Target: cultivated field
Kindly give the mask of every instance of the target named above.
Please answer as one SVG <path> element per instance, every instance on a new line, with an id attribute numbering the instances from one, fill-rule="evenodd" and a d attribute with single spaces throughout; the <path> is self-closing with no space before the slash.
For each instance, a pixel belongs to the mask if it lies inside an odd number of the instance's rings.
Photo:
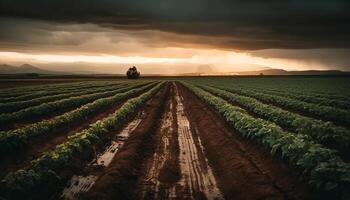
<path id="1" fill-rule="evenodd" d="M 246 77 L 204 78 L 117 80 L 92 80 L 36 84 L 0 89 L 0 199 L 184 199 L 289 200 L 350 199 L 350 77 Z"/>

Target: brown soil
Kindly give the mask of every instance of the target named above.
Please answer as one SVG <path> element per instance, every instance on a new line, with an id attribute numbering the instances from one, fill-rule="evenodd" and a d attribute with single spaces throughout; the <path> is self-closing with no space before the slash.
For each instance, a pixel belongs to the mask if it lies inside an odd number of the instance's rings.
<path id="1" fill-rule="evenodd" d="M 172 93 L 173 98 L 172 102 L 162 118 L 161 127 L 156 131 L 157 141 L 157 147 L 155 153 L 146 160 L 141 174 L 138 183 L 133 199 L 216 199 L 220 200 L 223 196 L 217 186 L 215 178 L 204 153 L 203 148 L 197 134 L 190 130 L 189 121 L 183 110 L 183 100 L 179 95 L 178 88 L 174 83 Z"/>
<path id="2" fill-rule="evenodd" d="M 321 197 L 316 197 L 317 193 L 304 182 L 300 180 L 300 176 L 296 170 L 290 168 L 280 160 L 271 156 L 265 148 L 247 139 L 243 138 L 236 131 L 228 129 L 221 117 L 189 91 L 181 85 L 181 94 L 184 99 L 185 110 L 189 118 L 193 132 L 197 132 L 203 143 L 207 157 L 214 170 L 216 177 L 219 181 L 220 188 L 224 193 L 226 199 L 243 199 L 241 200 L 258 199 L 321 199 Z"/>
<path id="3" fill-rule="evenodd" d="M 31 161 L 40 157 L 44 153 L 53 149 L 59 144 L 63 143 L 69 136 L 79 132 L 89 127 L 89 125 L 94 123 L 97 121 L 106 117 L 117 110 L 125 101 L 111 105 L 111 108 L 101 110 L 95 115 L 71 124 L 65 128 L 56 130 L 44 136 L 37 138 L 33 138 L 28 145 L 21 150 L 17 152 L 13 152 L 2 158 L 0 168 L 0 178 L 4 177 L 8 173 L 25 167 L 29 165 Z"/>
<path id="4" fill-rule="evenodd" d="M 172 185 L 176 183 L 180 178 L 180 167 L 178 162 L 179 152 L 179 146 L 178 141 L 177 139 L 178 135 L 177 131 L 172 131 L 171 134 L 169 141 L 169 146 L 170 152 L 172 156 L 168 159 L 165 162 L 163 167 L 160 172 L 159 177 L 159 181 Z M 171 110 L 168 111 L 173 115 L 173 120 L 176 121 L 176 111 L 175 109 L 177 105 L 177 103 L 174 98 L 176 97 L 172 95 L 171 101 L 173 106 Z M 176 123 L 172 123 L 172 130 L 177 130 L 178 128 L 178 124 Z M 174 88 L 172 86 L 172 93 L 173 95 L 173 90 Z M 157 134 L 159 141 L 159 134 Z"/>
<path id="5" fill-rule="evenodd" d="M 170 134 L 167 136 L 169 140 L 168 139 L 169 144 L 167 144 L 171 155 L 170 155 L 169 159 L 165 160 L 163 168 L 160 170 L 159 175 L 159 181 L 171 185 L 175 184 L 180 178 L 180 169 L 178 161 L 179 151 L 179 146 L 177 138 L 178 136 L 177 130 L 178 124 L 176 123 L 171 123 L 171 130 L 167 130 Z M 163 118 L 163 121 L 166 116 L 165 116 L 168 111 L 171 116 L 173 121 L 172 122 L 176 121 L 176 106 L 177 102 L 174 100 L 175 96 L 171 95 L 171 100 L 172 101 L 168 102 L 167 108 L 163 114 L 162 120 Z M 163 130 L 162 130 L 158 128 L 155 136 L 156 138 L 157 145 L 162 148 L 164 148 L 164 141 L 162 141 L 162 134 L 164 134 Z M 171 87 L 170 94 L 174 93 L 174 89 L 175 88 Z M 153 159 L 149 159 L 148 162 L 145 167 L 149 167 L 149 162 Z M 171 102 L 172 106 L 170 108 L 170 104 Z M 156 150 L 160 151 L 160 149 Z"/>
<path id="6" fill-rule="evenodd" d="M 175 99 L 173 84 L 170 90 L 171 100 L 167 103 L 166 108 L 162 116 L 160 124 L 155 133 L 155 140 L 156 148 L 154 154 L 147 157 L 147 159 L 144 163 L 140 175 L 138 179 L 137 188 L 134 192 L 133 199 L 155 199 L 157 194 L 162 197 L 166 197 L 166 189 L 174 186 L 176 182 L 181 179 L 181 173 L 179 163 L 179 151 L 178 134 L 177 130 L 178 128 L 176 112 L 177 101 Z"/>
<path id="7" fill-rule="evenodd" d="M 155 140 L 154 133 L 158 125 L 166 103 L 169 92 L 169 84 L 166 88 L 156 95 L 152 100 L 148 102 L 145 109 L 146 115 L 144 119 L 133 132 L 122 148 L 118 152 L 109 166 L 103 170 L 96 182 L 89 192 L 82 197 L 84 199 L 130 199 L 134 191 L 143 162 L 145 158 L 151 156 L 155 148 Z"/>

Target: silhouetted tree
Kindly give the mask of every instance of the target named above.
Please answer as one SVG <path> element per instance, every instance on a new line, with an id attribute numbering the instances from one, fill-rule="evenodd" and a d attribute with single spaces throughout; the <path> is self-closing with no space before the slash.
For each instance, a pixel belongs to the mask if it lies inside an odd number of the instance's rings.
<path id="1" fill-rule="evenodd" d="M 134 66 L 130 68 L 129 68 L 126 74 L 128 79 L 138 79 L 140 76 L 140 72 L 138 72 L 136 67 Z"/>

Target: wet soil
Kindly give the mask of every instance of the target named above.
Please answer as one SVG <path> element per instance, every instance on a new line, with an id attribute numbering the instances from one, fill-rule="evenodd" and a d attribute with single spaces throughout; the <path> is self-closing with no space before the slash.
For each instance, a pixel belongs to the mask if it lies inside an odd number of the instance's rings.
<path id="1" fill-rule="evenodd" d="M 156 132 L 159 138 L 156 151 L 146 164 L 143 174 L 140 178 L 137 192 L 134 199 L 223 199 L 223 196 L 217 185 L 217 182 L 204 152 L 204 148 L 199 137 L 191 130 L 189 120 L 184 111 L 183 99 L 179 94 L 179 89 L 174 83 L 172 92 L 173 100 L 163 116 L 160 129 Z M 170 171 L 166 163 L 170 161 L 177 163 L 177 171 L 171 170 Z M 176 143 L 175 147 L 176 151 L 170 148 L 171 141 Z"/>
<path id="2" fill-rule="evenodd" d="M 178 161 L 179 153 L 179 147 L 177 130 L 178 124 L 173 122 L 177 120 L 176 112 L 177 102 L 173 93 L 174 88 L 172 86 L 170 91 L 171 97 L 170 101 L 167 103 L 166 108 L 164 112 L 159 126 L 155 134 L 155 141 L 157 145 L 156 149 L 152 156 L 148 157 L 143 165 L 143 169 L 139 178 L 138 183 L 138 191 L 135 191 L 134 198 L 139 199 L 153 199 L 159 196 L 167 196 L 166 189 L 174 186 L 177 181 L 180 180 L 181 176 L 180 166 Z"/>

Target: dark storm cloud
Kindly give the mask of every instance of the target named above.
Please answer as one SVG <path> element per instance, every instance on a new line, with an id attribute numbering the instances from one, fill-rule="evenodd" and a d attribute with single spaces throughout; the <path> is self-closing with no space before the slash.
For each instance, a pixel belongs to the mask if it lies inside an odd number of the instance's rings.
<path id="1" fill-rule="evenodd" d="M 348 24 L 350 20 L 350 0 L 267 0 L 263 1 L 259 0 L 139 0 L 49 0 L 0 0 L 0 16 L 8 18 L 22 18 L 61 23 L 92 23 L 104 27 L 132 30 L 157 30 L 181 34 L 207 37 L 207 39 L 195 42 L 206 44 L 220 48 L 239 49 L 263 49 L 276 48 L 291 49 L 314 48 L 350 48 L 350 42 L 348 38 L 350 31 Z"/>
<path id="2" fill-rule="evenodd" d="M 277 49 L 279 50 L 273 49 L 269 49 L 254 51 L 251 52 L 251 56 L 252 55 L 264 58 L 276 58 L 294 60 L 301 60 L 305 62 L 312 63 L 321 63 L 326 66 L 329 66 L 330 68 L 343 70 L 350 71 L 350 62 L 349 57 L 350 53 L 350 49 L 338 49 L 313 49 L 291 50 L 283 49 L 285 50 Z"/>

